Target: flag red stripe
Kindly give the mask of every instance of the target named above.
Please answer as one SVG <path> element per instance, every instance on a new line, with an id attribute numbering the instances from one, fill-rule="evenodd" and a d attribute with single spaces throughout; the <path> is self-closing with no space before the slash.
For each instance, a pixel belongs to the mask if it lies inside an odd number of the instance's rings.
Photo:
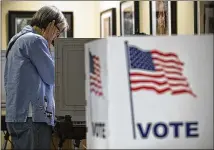
<path id="1" fill-rule="evenodd" d="M 97 74 L 98 78 L 100 75 L 100 71 L 95 69 L 94 71 L 96 76 Z"/>
<path id="2" fill-rule="evenodd" d="M 170 53 L 165 53 L 158 51 L 160 50 L 153 49 L 155 50 L 151 50 L 152 55 L 153 54 L 157 54 L 161 56 L 168 57 L 173 57 L 178 58 L 177 54 L 173 53 L 168 52 Z"/>
<path id="3" fill-rule="evenodd" d="M 94 66 L 96 66 L 100 68 L 100 63 L 99 59 L 95 58 L 93 60 Z"/>
<path id="4" fill-rule="evenodd" d="M 91 76 L 90 75 L 90 80 L 93 80 L 101 84 L 101 80 L 95 77 Z"/>
<path id="5" fill-rule="evenodd" d="M 102 89 L 101 85 L 94 82 L 90 82 L 90 86 L 93 86 L 99 89 Z"/>
<path id="6" fill-rule="evenodd" d="M 185 87 L 189 87 L 189 86 L 188 82 L 187 84 L 183 84 L 179 83 L 181 84 L 168 84 L 172 87 L 182 86 Z"/>
<path id="7" fill-rule="evenodd" d="M 133 84 L 142 83 L 153 83 L 160 86 L 165 85 L 169 82 L 165 81 L 159 82 L 158 81 L 148 80 L 131 80 L 132 85 Z"/>
<path id="8" fill-rule="evenodd" d="M 171 90 L 169 87 L 162 89 L 158 89 L 154 87 L 150 86 L 141 86 L 137 87 L 131 87 L 131 90 L 135 92 L 143 89 L 144 90 L 149 90 L 150 92 L 150 90 L 154 91 L 159 94 L 161 94 Z"/>
<path id="9" fill-rule="evenodd" d="M 186 81 L 186 78 L 184 77 L 179 78 L 173 77 L 167 77 L 168 80 L 177 81 Z"/>
<path id="10" fill-rule="evenodd" d="M 99 57 L 95 56 L 93 58 L 97 61 L 99 61 Z"/>
<path id="11" fill-rule="evenodd" d="M 95 93 L 95 95 L 102 96 L 103 94 L 104 93 L 100 92 L 93 88 L 91 88 L 90 91 Z"/>
<path id="12" fill-rule="evenodd" d="M 100 65 L 99 64 L 95 64 L 94 62 L 94 68 L 99 69 L 100 69 Z"/>
<path id="13" fill-rule="evenodd" d="M 183 94 L 185 93 L 190 94 L 195 97 L 197 97 L 191 90 L 181 89 L 180 90 L 172 91 L 172 95 L 176 95 Z"/>
<path id="14" fill-rule="evenodd" d="M 148 74 L 142 72 L 138 73 L 140 72 L 131 72 L 130 75 L 131 77 L 136 76 L 150 77 L 155 78 L 162 78 L 166 76 L 164 74 L 160 75 L 156 75 Z"/>
<path id="15" fill-rule="evenodd" d="M 94 63 L 94 68 L 99 69 L 100 69 L 100 66 L 95 64 Z"/>
<path id="16" fill-rule="evenodd" d="M 175 71 L 168 71 L 161 69 L 156 69 L 156 72 L 163 72 L 163 71 L 167 74 L 173 74 L 182 76 L 183 74 L 181 72 Z"/>
<path id="17" fill-rule="evenodd" d="M 179 71 L 182 71 L 183 69 L 179 67 L 169 65 L 165 65 L 156 63 L 153 64 L 156 66 L 158 66 L 169 69 L 175 69 Z"/>
<path id="18" fill-rule="evenodd" d="M 173 60 L 165 60 L 160 58 L 154 57 L 153 56 L 153 60 L 155 60 L 159 61 L 163 63 L 173 63 L 177 65 L 183 66 L 184 64 L 182 62 Z"/>

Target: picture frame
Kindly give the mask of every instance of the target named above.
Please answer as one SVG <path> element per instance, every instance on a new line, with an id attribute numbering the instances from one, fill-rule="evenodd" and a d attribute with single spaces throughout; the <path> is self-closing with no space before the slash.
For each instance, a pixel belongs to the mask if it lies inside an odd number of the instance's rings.
<path id="1" fill-rule="evenodd" d="M 140 31 L 139 10 L 139 1 L 124 1 L 120 2 L 120 32 L 121 36 L 127 35 L 131 35 L 138 34 Z"/>
<path id="2" fill-rule="evenodd" d="M 201 20 L 200 14 L 201 10 L 200 12 L 200 2 L 198 1 L 194 1 L 194 34 L 199 34 L 201 32 L 200 29 L 200 18 Z"/>
<path id="3" fill-rule="evenodd" d="M 177 34 L 177 1 L 170 1 L 159 0 L 155 1 L 150 1 L 150 34 L 153 35 L 168 35 Z"/>
<path id="4" fill-rule="evenodd" d="M 205 4 L 204 7 L 204 33 L 207 34 L 214 33 L 214 14 L 213 16 L 214 12 L 214 2 L 209 3 L 211 4 Z"/>
<path id="5" fill-rule="evenodd" d="M 103 11 L 100 13 L 100 37 L 103 38 L 110 36 L 112 36 L 116 35 L 116 8 L 110 8 L 110 9 Z"/>
<path id="6" fill-rule="evenodd" d="M 29 24 L 31 19 L 36 12 L 37 11 L 9 11 L 8 14 L 8 23 L 9 27 L 8 32 L 8 43 L 9 41 L 9 40 L 25 26 Z M 63 12 L 64 15 L 67 20 L 67 21 L 69 25 L 69 29 L 68 31 L 61 34 L 60 37 L 73 37 L 73 12 Z"/>
<path id="7" fill-rule="evenodd" d="M 214 11 L 214 2 L 210 1 L 194 1 L 194 34 L 205 34 L 214 33 L 214 15 L 213 17 Z"/>

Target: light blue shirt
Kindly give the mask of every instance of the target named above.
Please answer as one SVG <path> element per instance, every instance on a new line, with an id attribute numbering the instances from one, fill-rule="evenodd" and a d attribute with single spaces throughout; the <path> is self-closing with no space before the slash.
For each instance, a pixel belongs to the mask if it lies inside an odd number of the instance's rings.
<path id="1" fill-rule="evenodd" d="M 31 26 L 26 26 L 23 30 L 14 36 L 9 42 L 8 47 L 16 40 L 9 52 L 6 60 L 4 76 L 5 83 L 6 101 L 6 122 L 25 122 L 28 116 L 29 106 L 30 102 L 32 106 L 32 120 L 35 122 L 45 122 L 50 125 L 54 126 L 55 108 L 54 95 L 53 97 L 54 87 L 54 61 L 49 50 L 47 40 L 41 36 L 35 33 L 35 32 Z M 46 97 L 47 101 L 46 103 L 44 97 Z"/>

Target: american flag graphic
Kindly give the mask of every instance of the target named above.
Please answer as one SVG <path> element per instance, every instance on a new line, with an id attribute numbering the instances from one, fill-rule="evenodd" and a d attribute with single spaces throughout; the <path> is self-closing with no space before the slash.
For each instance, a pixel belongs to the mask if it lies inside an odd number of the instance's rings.
<path id="1" fill-rule="evenodd" d="M 102 90 L 102 86 L 100 72 L 101 72 L 100 61 L 99 57 L 91 54 L 91 52 L 89 52 L 90 66 L 90 91 L 96 95 L 98 96 L 102 96 L 103 94 Z"/>
<path id="2" fill-rule="evenodd" d="M 179 58 L 177 54 L 173 53 L 165 53 L 155 49 L 150 51 L 143 50 L 135 46 L 132 46 L 128 45 L 128 51 L 130 70 L 130 76 L 131 90 L 134 92 L 141 90 L 147 90 L 156 92 L 158 94 L 162 94 L 168 92 L 169 92 L 173 95 L 184 94 L 190 94 L 195 97 L 197 96 L 192 92 L 192 91 L 189 85 L 186 77 L 182 74 L 184 64 Z"/>

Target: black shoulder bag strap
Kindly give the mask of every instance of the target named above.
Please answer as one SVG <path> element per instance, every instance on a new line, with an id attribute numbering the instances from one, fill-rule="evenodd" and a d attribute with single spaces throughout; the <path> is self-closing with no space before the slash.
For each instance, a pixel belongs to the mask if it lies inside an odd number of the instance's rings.
<path id="1" fill-rule="evenodd" d="M 17 38 L 10 43 L 9 44 L 9 45 L 6 52 L 6 60 L 7 58 L 9 53 L 12 47 L 19 38 L 23 35 L 29 32 L 25 32 L 23 33 Z"/>

